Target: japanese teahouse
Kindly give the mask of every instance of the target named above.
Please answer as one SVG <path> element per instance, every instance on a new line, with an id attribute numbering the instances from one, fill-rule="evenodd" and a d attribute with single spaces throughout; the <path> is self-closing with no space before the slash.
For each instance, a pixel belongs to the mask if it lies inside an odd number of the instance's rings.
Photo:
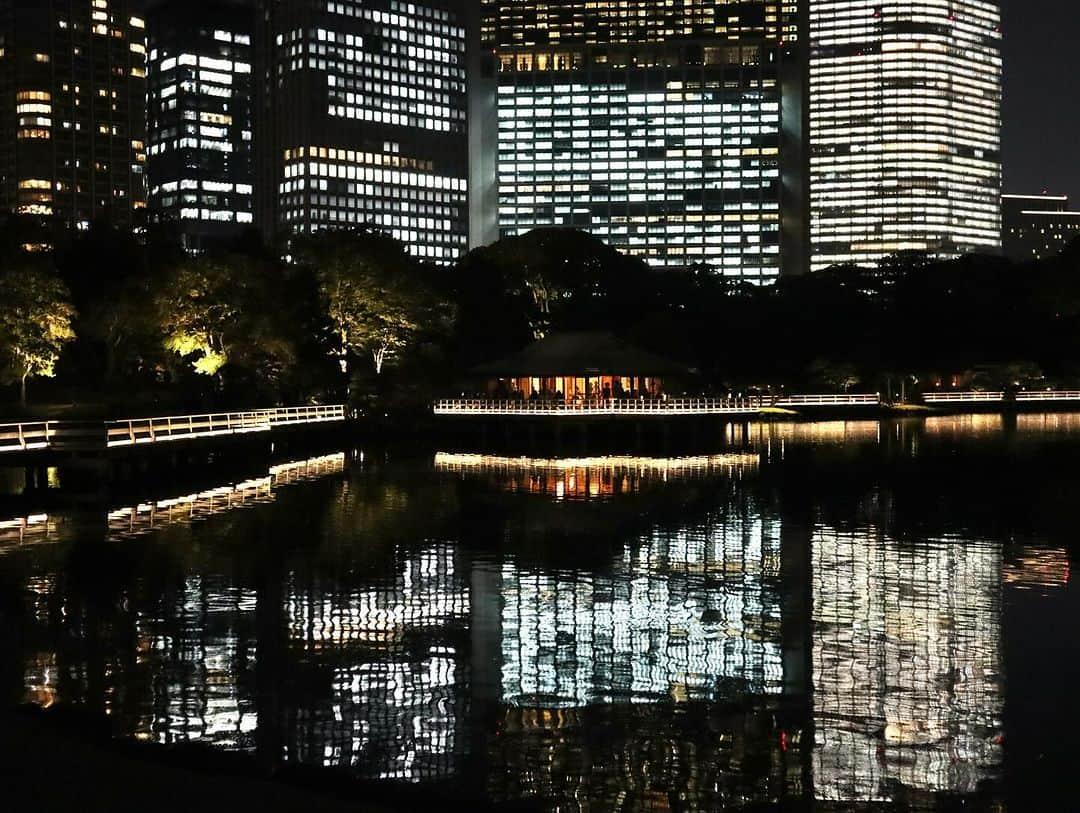
<path id="1" fill-rule="evenodd" d="M 485 379 L 487 396 L 494 400 L 534 400 L 576 402 L 616 399 L 660 398 L 665 391 L 665 383 L 675 379 L 685 379 L 690 371 L 687 367 L 621 341 L 613 334 L 606 332 L 564 332 L 545 337 L 512 356 L 474 369 L 474 377 Z"/>

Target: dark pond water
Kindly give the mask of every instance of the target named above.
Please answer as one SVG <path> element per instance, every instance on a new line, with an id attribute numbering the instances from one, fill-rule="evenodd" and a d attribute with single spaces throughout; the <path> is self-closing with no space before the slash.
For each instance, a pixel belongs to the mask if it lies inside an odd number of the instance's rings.
<path id="1" fill-rule="evenodd" d="M 161 743 L 201 742 L 278 762 L 341 768 L 364 780 L 416 783 L 496 802 L 527 802 L 547 811 L 634 811 L 788 807 L 918 809 L 1077 810 L 1080 721 L 1080 619 L 1075 579 L 1080 481 L 1080 415 L 936 417 L 924 421 L 746 425 L 700 456 L 554 459 L 355 451 L 282 465 L 220 488 L 93 513 L 16 517 L 0 525 L 0 693 L 7 703 L 68 703 L 108 714 L 117 737 Z"/>

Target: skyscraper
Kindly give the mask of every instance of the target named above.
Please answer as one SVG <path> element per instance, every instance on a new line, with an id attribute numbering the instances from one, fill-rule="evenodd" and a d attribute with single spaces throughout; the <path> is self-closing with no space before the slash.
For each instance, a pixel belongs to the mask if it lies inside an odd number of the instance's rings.
<path id="1" fill-rule="evenodd" d="M 773 281 L 781 271 L 802 271 L 806 237 L 804 90 L 801 11 L 793 0 L 748 0 L 738 3 L 692 0 L 676 4 L 654 0 L 484 0 L 483 37 L 498 58 L 497 137 L 498 230 L 506 237 L 543 226 L 578 227 L 661 268 L 706 262 L 724 273 L 758 282 Z"/>
<path id="2" fill-rule="evenodd" d="M 464 0 L 332 0 L 259 0 L 257 31 L 257 210 L 259 223 L 268 237 L 339 228 L 375 227 L 405 242 L 415 256 L 438 262 L 452 261 L 465 249 L 468 236 L 468 153 L 466 68 L 467 4 Z"/>
<path id="3" fill-rule="evenodd" d="M 138 211 L 145 207 L 145 25 L 135 0 L 4 0 L 0 7 L 0 208 L 7 212 L 38 216 L 69 227 L 88 228 L 92 221 L 105 220 L 118 227 L 131 228 L 139 223 Z"/>
<path id="4" fill-rule="evenodd" d="M 253 6 L 240 2 L 200 5 L 194 17 L 190 4 L 181 0 L 168 0 L 149 11 L 148 97 L 147 101 L 149 206 L 149 222 L 167 227 L 188 251 L 200 251 L 211 241 L 227 239 L 253 226 L 253 101 L 251 40 L 254 17 Z"/>
<path id="5" fill-rule="evenodd" d="M 1001 40 L 999 5 L 992 0 L 809 0 L 810 80 L 810 160 L 812 268 L 847 262 L 871 264 L 890 254 L 908 249 L 946 256 L 972 251 L 996 252 L 1000 246 L 1001 162 L 1000 158 Z"/>

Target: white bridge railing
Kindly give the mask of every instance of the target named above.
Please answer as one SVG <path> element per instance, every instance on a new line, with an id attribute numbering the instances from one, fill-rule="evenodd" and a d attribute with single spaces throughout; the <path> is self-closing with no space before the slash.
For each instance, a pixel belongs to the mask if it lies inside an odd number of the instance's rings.
<path id="1" fill-rule="evenodd" d="M 645 416 L 749 414 L 771 407 L 808 406 L 878 406 L 881 402 L 879 394 L 830 395 L 752 396 L 740 398 L 693 398 L 588 400 L 580 402 L 495 400 L 483 399 L 443 399 L 434 404 L 435 415 L 512 416 Z"/>
<path id="2" fill-rule="evenodd" d="M 0 454 L 7 452 L 23 452 L 48 449 L 88 450 L 265 431 L 279 427 L 346 420 L 344 405 L 290 407 L 210 414 L 137 418 L 103 422 L 69 421 L 33 421 L 0 425 Z"/>
<path id="3" fill-rule="evenodd" d="M 1080 401 L 1080 391 L 1076 390 L 1050 390 L 1046 391 L 1025 391 L 1016 393 L 1016 401 L 1022 401 L 1034 402 L 1041 401 Z"/>
<path id="4" fill-rule="evenodd" d="M 927 393 L 922 396 L 925 404 L 974 403 L 994 403 L 1003 402 L 1012 397 L 1017 402 L 1063 402 L 1080 401 L 1080 390 L 1043 390 L 1041 391 L 1018 391 L 1010 396 L 1002 391 L 967 391 L 955 392 Z"/>
<path id="5" fill-rule="evenodd" d="M 128 419 L 106 422 L 106 442 L 108 447 L 112 447 L 267 431 L 280 426 L 336 421 L 342 421 L 346 418 L 343 404 L 327 406 L 304 406 L 209 414 Z"/>
<path id="6" fill-rule="evenodd" d="M 927 404 L 970 403 L 986 403 L 999 402 L 1004 400 L 1005 393 L 1001 391 L 964 391 L 960 392 L 923 393 L 923 401 Z"/>
<path id="7" fill-rule="evenodd" d="M 15 451 L 24 451 L 48 448 L 56 431 L 57 421 L 39 421 L 18 423 L 0 424 L 0 452 Z"/>

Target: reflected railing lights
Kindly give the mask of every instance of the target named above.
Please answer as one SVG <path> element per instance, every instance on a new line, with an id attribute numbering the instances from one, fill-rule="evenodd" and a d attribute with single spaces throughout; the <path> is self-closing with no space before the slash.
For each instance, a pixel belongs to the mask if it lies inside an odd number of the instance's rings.
<path id="1" fill-rule="evenodd" d="M 479 454 L 463 454 L 439 452 L 435 456 L 435 466 L 437 470 L 447 472 L 519 470 L 537 470 L 564 471 L 576 469 L 615 470 L 635 470 L 642 473 L 651 472 L 661 473 L 702 472 L 739 467 L 756 467 L 760 462 L 760 453 L 728 453 L 715 455 L 668 458 L 660 458 L 616 455 L 574 458 L 539 458 L 499 456 Z"/>

